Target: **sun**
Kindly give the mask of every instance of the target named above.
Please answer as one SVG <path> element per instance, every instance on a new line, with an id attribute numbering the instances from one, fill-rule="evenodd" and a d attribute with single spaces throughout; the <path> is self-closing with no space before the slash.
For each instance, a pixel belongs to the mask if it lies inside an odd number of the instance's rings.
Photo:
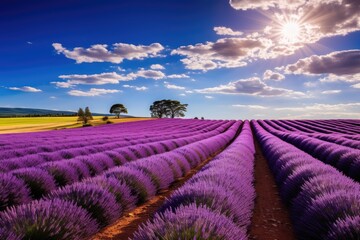
<path id="1" fill-rule="evenodd" d="M 281 25 L 281 35 L 283 42 L 288 43 L 295 43 L 299 41 L 300 40 L 301 26 L 299 22 L 292 20 L 293 21 L 288 21 Z"/>

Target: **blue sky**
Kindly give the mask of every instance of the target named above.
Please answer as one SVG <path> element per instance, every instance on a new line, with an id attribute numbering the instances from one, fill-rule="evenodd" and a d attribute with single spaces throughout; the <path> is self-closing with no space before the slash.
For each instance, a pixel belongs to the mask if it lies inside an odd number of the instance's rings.
<path id="1" fill-rule="evenodd" d="M 171 1 L 103 1 L 97 0 L 79 1 L 25 1 L 16 0 L 3 2 L 0 11 L 0 27 L 2 34 L 0 41 L 0 106 L 71 110 L 87 106 L 94 112 L 107 113 L 113 103 L 124 103 L 130 114 L 137 116 L 149 116 L 149 107 L 153 101 L 171 98 L 189 104 L 187 117 L 202 117 L 216 119 L 335 118 L 360 118 L 360 4 L 355 0 L 316 0 L 312 1 L 268 0 L 193 0 Z"/>

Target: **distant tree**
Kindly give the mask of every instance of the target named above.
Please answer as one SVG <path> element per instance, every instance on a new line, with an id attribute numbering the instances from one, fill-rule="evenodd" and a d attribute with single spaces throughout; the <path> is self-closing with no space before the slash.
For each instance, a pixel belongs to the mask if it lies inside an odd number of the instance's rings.
<path id="1" fill-rule="evenodd" d="M 88 120 L 93 120 L 93 117 L 91 112 L 90 111 L 89 107 L 86 107 L 85 109 L 85 113 L 84 114 Z"/>
<path id="2" fill-rule="evenodd" d="M 204 117 L 201 117 L 201 120 L 204 120 Z"/>
<path id="3" fill-rule="evenodd" d="M 161 118 L 164 117 L 168 117 L 172 118 L 177 117 L 184 117 L 187 110 L 187 108 L 188 104 L 183 104 L 176 100 L 167 100 L 163 99 L 165 100 L 156 101 L 151 105 L 149 110 L 150 110 L 152 118 L 153 117 Z"/>
<path id="4" fill-rule="evenodd" d="M 197 117 L 193 118 L 197 120 L 199 118 Z"/>
<path id="5" fill-rule="evenodd" d="M 111 106 L 110 111 L 111 114 L 114 114 L 118 117 L 116 118 L 120 118 L 120 114 L 123 113 L 128 113 L 127 108 L 122 104 L 115 104 Z"/>
<path id="6" fill-rule="evenodd" d="M 109 117 L 108 119 L 108 116 L 105 116 L 101 119 L 105 122 L 108 121 Z"/>
<path id="7" fill-rule="evenodd" d="M 165 104 L 165 100 L 160 100 L 162 101 L 155 101 L 150 107 L 151 117 L 160 118 L 161 118 L 168 115 L 168 110 Z"/>
<path id="8" fill-rule="evenodd" d="M 85 114 L 84 110 L 81 108 L 80 107 L 77 113 L 78 119 L 78 121 L 83 121 Z"/>
<path id="9" fill-rule="evenodd" d="M 81 108 L 80 107 L 77 113 L 78 119 L 78 121 L 82 121 L 83 122 L 83 126 L 90 126 L 90 124 L 88 122 L 93 119 L 92 115 L 88 107 L 87 108 L 86 106 L 85 111 Z"/>

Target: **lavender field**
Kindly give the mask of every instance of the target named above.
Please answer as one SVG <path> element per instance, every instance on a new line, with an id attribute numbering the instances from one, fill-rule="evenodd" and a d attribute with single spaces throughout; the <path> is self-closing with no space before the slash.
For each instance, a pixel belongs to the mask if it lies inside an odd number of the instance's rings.
<path id="1" fill-rule="evenodd" d="M 291 227 L 297 239 L 349 239 L 360 240 L 360 120 L 216 120 L 163 119 L 159 120 L 132 122 L 87 128 L 17 134 L 5 134 L 0 136 L 0 239 L 100 239 L 97 234 L 103 232 L 126 216 L 171 188 L 171 193 L 151 215 L 135 228 L 131 235 L 133 240 L 160 239 L 228 239 L 232 240 L 255 239 L 248 230 L 255 225 L 253 218 L 257 197 L 262 194 L 255 189 L 257 156 L 263 153 L 276 184 L 276 188 L 291 222 Z M 174 184 L 181 182 L 179 188 Z M 259 143 L 260 149 L 254 146 Z"/>

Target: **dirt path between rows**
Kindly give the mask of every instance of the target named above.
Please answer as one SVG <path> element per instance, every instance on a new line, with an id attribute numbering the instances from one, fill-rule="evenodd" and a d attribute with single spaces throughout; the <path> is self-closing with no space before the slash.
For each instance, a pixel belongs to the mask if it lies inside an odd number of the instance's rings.
<path id="1" fill-rule="evenodd" d="M 255 202 L 255 207 L 249 233 L 249 240 L 296 240 L 286 206 L 281 201 L 275 181 L 270 169 L 258 143 L 255 141 L 256 152 L 255 155 L 255 187 L 257 196 Z"/>
<path id="2" fill-rule="evenodd" d="M 133 236 L 134 233 L 142 223 L 145 223 L 148 219 L 152 217 L 159 207 L 163 205 L 164 202 L 174 191 L 180 187 L 206 164 L 218 154 L 218 153 L 213 156 L 207 159 L 198 166 L 190 171 L 184 178 L 178 179 L 166 190 L 164 190 L 147 202 L 139 206 L 130 212 L 125 213 L 118 221 L 106 228 L 101 231 L 92 238 L 92 240 L 126 240 Z"/>

